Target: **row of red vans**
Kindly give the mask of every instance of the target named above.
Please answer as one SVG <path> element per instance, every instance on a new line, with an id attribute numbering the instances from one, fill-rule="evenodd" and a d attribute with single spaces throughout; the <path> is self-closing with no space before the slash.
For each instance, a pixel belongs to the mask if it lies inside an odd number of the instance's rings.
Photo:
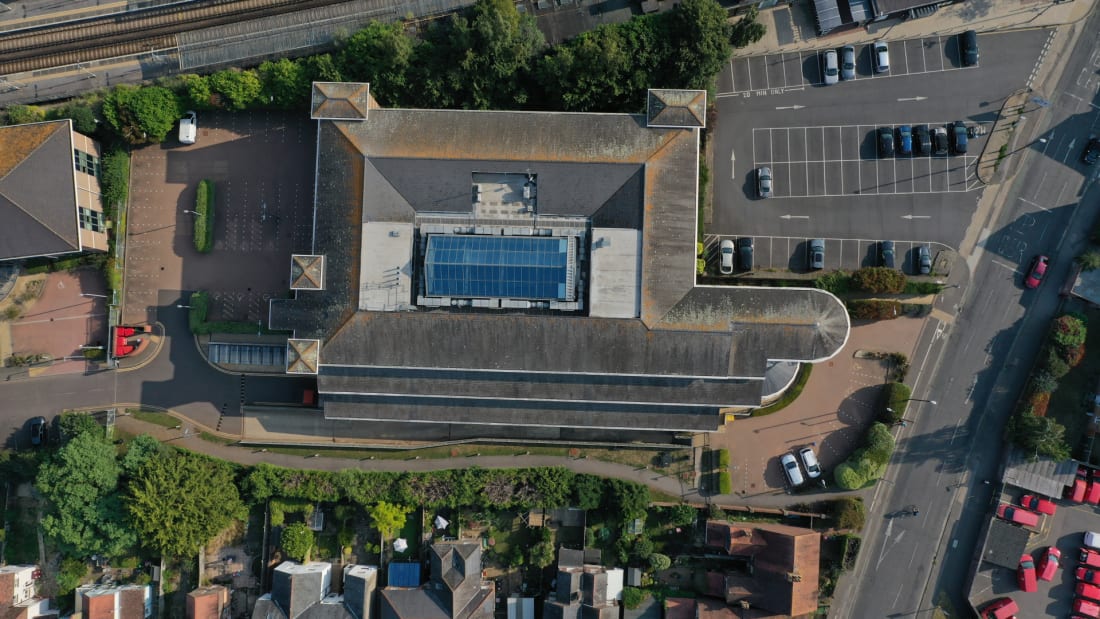
<path id="1" fill-rule="evenodd" d="M 1094 469 L 1091 473 L 1091 480 L 1088 470 L 1084 467 L 1078 467 L 1077 476 L 1072 484 L 1066 487 L 1064 497 L 1076 503 L 1087 503 L 1095 505 L 1100 505 L 1100 471 Z"/>

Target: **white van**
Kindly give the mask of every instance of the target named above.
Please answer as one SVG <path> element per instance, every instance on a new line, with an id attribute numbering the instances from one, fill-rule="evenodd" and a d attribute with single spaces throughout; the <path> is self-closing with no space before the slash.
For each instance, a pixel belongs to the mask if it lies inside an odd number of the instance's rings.
<path id="1" fill-rule="evenodd" d="M 188 111 L 185 116 L 179 123 L 179 141 L 183 144 L 195 144 L 197 135 L 197 114 L 193 111 Z"/>

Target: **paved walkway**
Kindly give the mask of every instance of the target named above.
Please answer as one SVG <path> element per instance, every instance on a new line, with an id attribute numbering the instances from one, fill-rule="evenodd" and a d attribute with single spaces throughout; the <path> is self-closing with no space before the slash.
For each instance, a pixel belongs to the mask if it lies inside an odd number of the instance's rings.
<path id="1" fill-rule="evenodd" d="M 789 52 L 838 47 L 844 45 L 866 43 L 871 40 L 901 40 L 932 36 L 949 36 L 972 28 L 980 32 L 1058 26 L 1082 20 L 1094 4 L 1089 0 L 1074 0 L 1060 3 L 1020 0 L 969 0 L 942 8 L 930 17 L 911 19 L 889 19 L 882 22 L 869 24 L 866 28 L 850 29 L 820 37 L 816 35 L 811 0 L 796 0 L 790 4 L 763 11 L 758 20 L 767 26 L 767 33 L 761 41 L 735 51 L 735 56 L 751 56 L 779 52 Z"/>

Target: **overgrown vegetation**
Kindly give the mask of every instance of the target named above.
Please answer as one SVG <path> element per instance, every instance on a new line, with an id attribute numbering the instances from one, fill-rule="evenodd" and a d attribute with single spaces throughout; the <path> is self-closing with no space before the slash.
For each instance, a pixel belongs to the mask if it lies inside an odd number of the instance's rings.
<path id="1" fill-rule="evenodd" d="M 193 218 L 193 237 L 196 250 L 201 253 L 209 253 L 213 248 L 215 214 L 214 201 L 215 197 L 214 190 L 214 181 L 204 179 L 198 183 Z"/>
<path id="2" fill-rule="evenodd" d="M 848 490 L 859 489 L 880 478 L 884 473 L 895 448 L 895 440 L 886 425 L 877 422 L 872 424 L 865 434 L 862 447 L 858 449 L 844 462 L 838 465 L 834 472 L 835 481 L 842 488 Z"/>
<path id="3" fill-rule="evenodd" d="M 901 271 L 885 267 L 867 267 L 856 270 L 851 276 L 851 282 L 855 289 L 864 292 L 876 294 L 881 293 L 897 294 L 904 292 L 906 285 L 906 277 Z"/>

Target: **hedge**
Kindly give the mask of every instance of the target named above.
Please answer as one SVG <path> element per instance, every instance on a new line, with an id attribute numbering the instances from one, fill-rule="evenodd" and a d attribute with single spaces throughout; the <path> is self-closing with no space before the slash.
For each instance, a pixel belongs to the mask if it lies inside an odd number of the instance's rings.
<path id="1" fill-rule="evenodd" d="M 127 203 L 128 194 L 130 167 L 130 156 L 125 150 L 115 149 L 104 155 L 100 174 L 101 196 L 105 210 L 114 214 L 116 206 Z"/>
<path id="2" fill-rule="evenodd" d="M 730 457 L 728 449 L 719 449 L 717 453 L 717 467 L 724 469 L 728 469 L 730 462 Z"/>
<path id="3" fill-rule="evenodd" d="M 731 476 L 728 470 L 723 470 L 718 473 L 717 489 L 719 494 L 731 494 L 732 490 L 732 483 Z"/>
<path id="4" fill-rule="evenodd" d="M 209 297 L 208 293 L 201 291 L 193 292 L 188 303 L 190 307 L 189 312 L 189 326 L 192 333 L 197 334 L 202 333 L 206 320 L 209 308 Z"/>
<path id="5" fill-rule="evenodd" d="M 852 284 L 861 291 L 872 293 L 890 293 L 895 294 L 903 292 L 906 286 L 906 277 L 902 272 L 895 269 L 884 267 L 866 267 L 857 270 L 852 275 Z"/>
<path id="6" fill-rule="evenodd" d="M 864 319 L 869 320 L 892 319 L 896 318 L 904 313 L 900 302 L 893 300 L 850 300 L 847 304 L 847 308 L 850 315 L 853 319 Z"/>
<path id="7" fill-rule="evenodd" d="M 910 387 L 900 382 L 890 382 L 885 385 L 881 393 L 879 403 L 880 407 L 879 418 L 885 423 L 893 424 L 899 422 L 905 415 L 911 393 Z"/>
<path id="8" fill-rule="evenodd" d="M 873 423 L 864 436 L 864 446 L 857 450 L 844 462 L 837 466 L 834 472 L 834 479 L 841 488 L 848 490 L 853 490 L 861 488 L 881 477 L 884 473 L 895 448 L 894 437 L 883 423 Z"/>
<path id="9" fill-rule="evenodd" d="M 214 182 L 206 179 L 199 182 L 196 198 L 194 212 L 194 242 L 196 250 L 202 253 L 209 253 L 213 247 L 214 225 Z"/>

